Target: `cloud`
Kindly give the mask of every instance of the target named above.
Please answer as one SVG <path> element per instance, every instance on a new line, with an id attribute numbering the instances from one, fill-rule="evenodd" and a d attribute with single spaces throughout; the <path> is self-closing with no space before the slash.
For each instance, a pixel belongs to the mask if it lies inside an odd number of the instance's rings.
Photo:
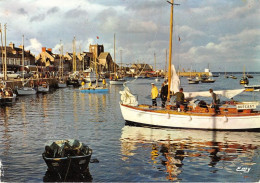
<path id="1" fill-rule="evenodd" d="M 30 22 L 39 22 L 44 20 L 45 18 L 45 14 L 40 14 L 33 16 L 30 18 Z"/>
<path id="2" fill-rule="evenodd" d="M 50 9 L 47 11 L 47 14 L 53 14 L 59 11 L 59 8 L 58 7 L 54 7 Z"/>
<path id="3" fill-rule="evenodd" d="M 36 53 L 36 54 L 40 53 L 42 48 L 42 44 L 35 38 L 33 38 L 28 41 L 30 41 L 30 45 L 25 48 L 26 50 L 30 50 L 32 53 Z"/>
<path id="4" fill-rule="evenodd" d="M 18 14 L 22 14 L 23 15 L 27 14 L 27 11 L 24 10 L 24 8 L 20 8 L 19 10 L 18 8 Z"/>

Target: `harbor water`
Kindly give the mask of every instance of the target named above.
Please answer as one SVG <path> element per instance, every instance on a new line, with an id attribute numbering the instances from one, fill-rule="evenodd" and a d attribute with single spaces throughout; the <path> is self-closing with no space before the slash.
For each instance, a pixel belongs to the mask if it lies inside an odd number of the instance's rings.
<path id="1" fill-rule="evenodd" d="M 47 167 L 42 157 L 46 141 L 61 139 L 79 139 L 93 149 L 92 161 L 89 165 L 89 177 L 79 181 L 110 182 L 126 182 L 175 181 L 202 182 L 206 181 L 227 182 L 255 182 L 260 180 L 260 133 L 254 132 L 226 132 L 199 130 L 168 129 L 126 126 L 119 107 L 120 96 L 119 91 L 123 90 L 123 86 L 109 86 L 109 92 L 105 94 L 96 94 L 80 93 L 79 89 L 71 87 L 55 90 L 50 93 L 31 96 L 19 97 L 14 105 L 0 108 L 0 182 L 33 182 L 56 181 L 55 177 L 48 176 Z M 239 83 L 242 74 L 237 74 L 237 80 L 226 78 L 222 75 L 216 78 L 216 83 L 201 83 L 197 85 L 189 85 L 185 77 L 181 78 L 184 91 L 203 91 L 211 88 L 215 90 L 244 88 Z M 149 97 L 151 86 L 151 82 L 155 82 L 154 79 L 137 79 L 129 78 L 128 86 L 138 97 L 139 103 L 151 103 Z M 235 100 L 260 101 L 260 92 L 244 92 L 234 98 Z M 254 78 L 250 79 L 250 84 L 259 84 L 260 75 L 254 74 Z M 160 88 L 163 79 L 155 85 Z M 157 99 L 159 106 L 161 99 Z M 72 178 L 72 182 L 78 180 Z"/>

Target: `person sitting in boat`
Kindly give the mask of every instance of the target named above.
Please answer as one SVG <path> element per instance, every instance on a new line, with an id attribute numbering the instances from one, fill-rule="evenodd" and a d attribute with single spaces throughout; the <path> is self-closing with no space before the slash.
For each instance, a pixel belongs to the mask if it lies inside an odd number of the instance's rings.
<path id="1" fill-rule="evenodd" d="M 162 86 L 161 90 L 160 95 L 162 102 L 162 108 L 165 108 L 165 104 L 167 99 L 168 93 L 168 86 L 167 81 L 163 81 L 165 82 L 162 84 Z"/>
<path id="2" fill-rule="evenodd" d="M 106 82 L 105 78 L 102 79 L 103 87 L 104 89 L 106 86 Z"/>
<path id="3" fill-rule="evenodd" d="M 220 101 L 218 97 L 213 91 L 213 89 L 209 89 L 210 94 L 211 92 L 212 100 L 211 107 L 214 108 L 216 113 L 220 112 L 219 111 L 219 107 Z"/>
<path id="4" fill-rule="evenodd" d="M 181 88 L 180 87 L 179 92 L 177 92 L 174 94 L 172 95 L 176 96 L 176 107 L 179 108 L 180 108 L 180 104 L 181 105 L 185 106 L 186 109 L 185 98 L 183 91 L 183 88 Z"/>
<path id="5" fill-rule="evenodd" d="M 158 90 L 154 83 L 151 83 L 152 87 L 151 91 L 152 105 L 153 106 L 157 106 L 157 103 L 156 99 L 158 96 Z"/>

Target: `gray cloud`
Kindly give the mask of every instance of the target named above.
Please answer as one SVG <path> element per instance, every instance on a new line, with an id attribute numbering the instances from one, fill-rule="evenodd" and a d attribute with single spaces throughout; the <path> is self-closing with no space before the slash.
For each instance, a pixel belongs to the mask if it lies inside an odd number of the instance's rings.
<path id="1" fill-rule="evenodd" d="M 30 18 L 30 22 L 37 22 L 38 21 L 39 22 L 44 20 L 45 18 L 45 14 L 40 14 L 36 15 Z"/>
<path id="2" fill-rule="evenodd" d="M 18 8 L 18 14 L 26 15 L 27 14 L 27 10 L 26 12 L 24 8 L 20 8 L 19 10 Z"/>
<path id="3" fill-rule="evenodd" d="M 87 13 L 88 15 L 87 11 L 83 10 L 82 10 L 78 7 L 79 8 L 72 9 L 66 12 L 65 15 L 66 18 L 74 18 L 77 17 L 75 18 L 83 17 L 87 17 Z"/>
<path id="4" fill-rule="evenodd" d="M 47 11 L 47 14 L 53 14 L 59 11 L 59 8 L 58 7 L 54 7 L 50 9 Z"/>

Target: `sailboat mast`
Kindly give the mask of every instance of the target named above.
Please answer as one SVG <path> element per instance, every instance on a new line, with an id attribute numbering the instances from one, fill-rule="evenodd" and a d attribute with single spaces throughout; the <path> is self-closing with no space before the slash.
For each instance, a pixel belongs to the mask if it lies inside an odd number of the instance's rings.
<path id="1" fill-rule="evenodd" d="M 168 69 L 169 67 L 168 72 L 168 92 L 167 101 L 170 101 L 170 96 L 171 80 L 171 70 L 172 54 L 172 40 L 173 24 L 173 10 L 174 0 L 171 0 L 171 8 L 170 23 L 170 31 L 169 46 L 169 64 Z"/>
<path id="2" fill-rule="evenodd" d="M 23 65 L 22 72 L 22 82 L 24 86 L 24 34 L 22 37 L 22 67 Z"/>
<path id="3" fill-rule="evenodd" d="M 114 71 L 116 74 L 116 56 L 115 51 L 116 53 L 115 48 L 116 50 L 115 41 L 115 32 L 114 34 Z"/>
<path id="4" fill-rule="evenodd" d="M 4 80 L 7 80 L 7 54 L 6 41 L 6 24 L 4 25 L 5 35 L 5 52 L 4 65 Z"/>
<path id="5" fill-rule="evenodd" d="M 76 43 L 75 37 L 74 35 L 73 44 L 73 72 L 76 72 L 76 48 L 75 41 Z"/>
<path id="6" fill-rule="evenodd" d="M 61 39 L 60 42 L 60 57 L 59 70 L 59 76 L 61 80 L 61 74 L 62 76 L 61 69 L 62 71 L 61 66 L 61 62 L 62 52 L 61 54 L 62 50 L 61 52 L 62 47 L 61 44 Z"/>
<path id="7" fill-rule="evenodd" d="M 166 79 L 167 67 L 167 50 L 166 48 L 166 52 L 165 63 L 165 77 Z"/>

